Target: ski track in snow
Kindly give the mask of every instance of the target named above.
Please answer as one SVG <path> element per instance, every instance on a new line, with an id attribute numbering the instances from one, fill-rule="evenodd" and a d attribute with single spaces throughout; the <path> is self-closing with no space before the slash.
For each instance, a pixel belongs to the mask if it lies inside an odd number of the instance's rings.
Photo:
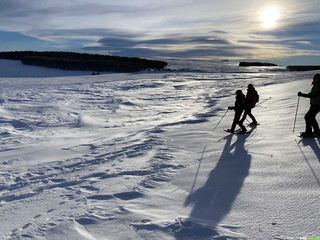
<path id="1" fill-rule="evenodd" d="M 264 172 L 260 165 L 268 165 L 267 160 L 284 157 L 279 149 L 269 149 L 277 146 L 267 133 L 273 117 L 285 116 L 279 121 L 279 146 L 282 139 L 280 128 L 291 123 L 296 102 L 291 100 L 299 85 L 307 89 L 312 74 L 298 73 L 166 73 L 144 74 L 140 73 L 56 78 L 0 79 L 1 88 L 0 125 L 0 195 L 1 239 L 258 239 L 288 235 L 289 231 L 276 227 L 282 224 L 287 226 L 284 220 L 272 229 L 273 222 L 268 211 L 282 209 L 271 205 L 262 206 L 259 197 L 264 197 L 263 191 L 257 188 L 256 208 L 248 208 L 246 202 L 252 188 L 245 188 L 250 184 L 262 189 L 266 186 L 256 178 L 263 176 L 270 185 L 265 192 L 280 197 L 292 196 L 280 192 L 272 193 L 274 189 L 283 188 L 283 192 L 294 191 L 294 185 L 284 181 L 289 187 L 273 185 L 269 174 L 274 174 L 274 179 L 283 177 L 276 174 L 278 166 L 274 166 L 274 172 Z M 262 124 L 247 136 L 240 136 L 235 140 L 220 130 L 230 125 L 233 115 L 229 113 L 215 133 L 210 132 L 227 107 L 233 104 L 235 89 L 245 89 L 248 83 L 255 83 L 261 98 L 272 97 L 254 111 Z M 306 187 L 314 197 L 319 192 L 314 177 L 319 178 L 319 144 L 317 140 L 294 142 L 295 137 L 289 137 L 288 144 L 301 146 L 301 152 L 296 146 L 294 160 L 304 161 L 302 174 L 296 177 L 297 183 L 302 179 L 300 187 Z M 257 222 L 247 219 L 241 219 L 241 216 L 252 217 L 262 211 L 266 217 L 257 217 Z M 303 129 L 303 120 L 300 116 L 296 129 Z M 303 176 L 311 169 L 315 171 L 313 175 Z M 264 113 L 273 106 L 277 110 Z M 263 225 L 266 219 L 270 220 L 267 227 Z M 288 161 L 278 164 L 287 167 Z M 312 217 L 318 219 L 319 215 L 314 212 Z M 292 175 L 281 168 L 284 175 Z M 284 83 L 279 89 L 275 83 Z M 233 162 L 240 157 L 243 161 Z M 270 140 L 272 144 L 263 147 Z M 316 224 L 311 223 L 309 230 Z"/>

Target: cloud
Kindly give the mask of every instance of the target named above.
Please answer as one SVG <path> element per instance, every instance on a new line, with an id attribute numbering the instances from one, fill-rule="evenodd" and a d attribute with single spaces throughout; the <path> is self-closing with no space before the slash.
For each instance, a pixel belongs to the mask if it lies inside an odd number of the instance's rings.
<path id="1" fill-rule="evenodd" d="M 279 4 L 287 7 L 285 10 L 287 15 L 283 17 L 283 23 L 281 27 L 272 31 L 258 31 L 257 19 L 255 14 L 262 5 L 251 0 L 236 1 L 230 0 L 221 1 L 215 0 L 161 0 L 124 0 L 120 1 L 110 0 L 79 0 L 75 1 L 55 0 L 34 0 L 30 1 L 20 0 L 0 0 L 0 30 L 7 31 L 13 31 L 40 41 L 51 43 L 55 47 L 59 47 L 63 50 L 80 50 L 126 55 L 150 57 L 154 56 L 205 57 L 231 57 L 238 58 L 246 56 L 250 58 L 277 56 L 291 56 L 295 54 L 316 54 L 320 48 L 319 33 L 320 27 L 317 7 L 319 0 L 310 0 L 306 4 L 296 0 L 278 0 Z"/>
<path id="2" fill-rule="evenodd" d="M 160 38 L 145 40 L 133 40 L 117 38 L 113 38 L 107 37 L 103 38 L 98 41 L 102 46 L 107 46 L 111 47 L 113 46 L 120 47 L 124 45 L 128 46 L 145 45 L 158 45 L 179 44 L 197 44 L 197 45 L 201 44 L 222 45 L 230 44 L 227 40 L 223 39 L 209 37 L 203 36 L 199 37 L 195 37 L 189 36 L 191 37 L 175 35 L 177 36 L 174 38 Z"/>
<path id="3" fill-rule="evenodd" d="M 222 58 L 220 59 L 229 58 L 234 58 L 245 57 L 245 54 L 237 53 L 229 48 L 218 48 L 214 49 L 206 48 L 195 49 L 175 51 L 166 50 L 162 50 L 143 48 L 121 48 L 111 52 L 109 48 L 101 47 L 97 47 L 91 46 L 93 47 L 86 47 L 87 50 L 97 51 L 101 52 L 105 51 L 107 53 L 122 56 L 147 57 L 147 58 L 151 57 L 164 58 L 202 58 L 213 59 Z"/>
<path id="4" fill-rule="evenodd" d="M 111 38 L 107 37 L 99 39 L 96 45 L 87 46 L 83 48 L 84 50 L 97 51 L 109 53 L 116 55 L 150 57 L 168 57 L 205 58 L 222 57 L 220 58 L 233 57 L 241 57 L 245 51 L 244 47 L 247 51 L 250 47 L 236 46 L 226 39 L 223 39 L 216 36 L 185 36 L 177 34 L 175 35 L 170 35 L 164 38 L 146 39 L 134 38 L 114 37 Z"/>
<path id="5" fill-rule="evenodd" d="M 264 32 L 258 32 L 253 34 L 259 39 L 253 40 L 247 40 L 246 43 L 257 44 L 271 44 L 280 46 L 285 47 L 291 51 L 287 56 L 296 55 L 316 55 L 320 53 L 320 21 L 306 21 L 304 22 L 291 23 L 281 28 L 270 31 Z"/>
<path id="6" fill-rule="evenodd" d="M 295 23 L 288 24 L 290 25 L 283 26 L 280 28 L 266 33 L 268 33 L 268 34 L 280 37 L 288 37 L 303 36 L 307 37 L 320 38 L 320 18 L 319 21 L 311 21 Z"/>
<path id="7" fill-rule="evenodd" d="M 2 24 L 0 28 L 3 30 L 11 31 L 15 30 L 27 34 L 33 34 L 32 37 L 38 37 L 37 32 L 41 33 L 42 38 L 45 30 L 80 29 L 94 28 L 119 29 L 123 31 L 139 31 L 159 34 L 173 32 L 194 31 L 196 34 L 203 29 L 209 30 L 213 23 L 229 20 L 230 16 L 222 18 L 220 13 L 214 11 L 218 5 L 214 1 L 200 0 L 197 4 L 192 0 L 164 0 L 160 1 L 152 0 L 148 1 L 142 0 L 126 0 L 118 1 L 112 0 L 108 1 L 100 0 L 79 0 L 75 1 L 55 0 L 34 0 L 30 1 L 18 0 L 2 0 L 0 3 L 0 20 Z M 221 31 L 221 28 L 216 30 Z"/>
<path id="8" fill-rule="evenodd" d="M 142 33 L 132 32 L 128 32 L 110 29 L 102 28 L 76 28 L 72 29 L 59 29 L 51 30 L 45 29 L 47 30 L 42 30 L 28 31 L 31 35 L 35 34 L 41 38 L 58 39 L 70 39 L 70 40 L 74 38 L 77 39 L 82 38 L 83 40 L 90 39 L 95 39 L 95 41 L 101 39 L 105 36 L 107 36 L 111 38 L 138 38 L 142 36 L 143 35 Z"/>

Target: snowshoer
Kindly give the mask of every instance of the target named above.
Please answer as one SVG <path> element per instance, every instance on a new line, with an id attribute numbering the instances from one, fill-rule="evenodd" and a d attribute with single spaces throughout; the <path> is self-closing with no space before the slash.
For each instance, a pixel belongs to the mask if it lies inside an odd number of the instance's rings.
<path id="1" fill-rule="evenodd" d="M 310 98 L 310 106 L 311 104 L 309 111 L 306 113 L 305 118 L 306 128 L 305 132 L 301 133 L 301 137 L 319 137 L 320 135 L 320 130 L 316 118 L 317 113 L 319 113 L 320 109 L 320 74 L 318 73 L 314 75 L 312 84 L 313 86 L 310 92 L 306 94 L 304 93 L 298 92 L 298 96 L 304 97 L 306 98 Z"/>
<path id="2" fill-rule="evenodd" d="M 252 120 L 253 121 L 249 124 L 254 126 L 257 125 L 257 122 L 251 111 L 259 100 L 259 96 L 257 92 L 253 86 L 253 84 L 248 84 L 247 93 L 245 98 L 244 107 L 244 114 L 241 120 L 240 121 L 242 125 L 248 115 Z"/>
<path id="3" fill-rule="evenodd" d="M 239 125 L 241 129 L 241 133 L 243 133 L 247 132 L 247 130 L 240 121 L 241 115 L 243 111 L 244 107 L 244 104 L 245 96 L 242 92 L 241 90 L 237 90 L 236 93 L 236 97 L 235 106 L 231 106 L 227 108 L 235 111 L 235 113 L 233 121 L 231 128 L 226 130 L 227 132 L 234 133 L 236 125 L 238 124 Z"/>

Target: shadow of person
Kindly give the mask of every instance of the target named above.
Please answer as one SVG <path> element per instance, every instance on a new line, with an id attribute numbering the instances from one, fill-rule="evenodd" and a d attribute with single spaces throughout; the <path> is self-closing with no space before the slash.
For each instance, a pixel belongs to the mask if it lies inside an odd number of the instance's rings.
<path id="1" fill-rule="evenodd" d="M 231 143 L 234 135 L 230 135 L 225 138 L 226 142 L 222 153 L 215 168 L 211 171 L 205 184 L 193 192 L 191 192 L 184 202 L 185 206 L 194 205 L 187 221 L 196 222 L 198 221 L 209 222 L 211 227 L 217 226 L 222 219 L 229 213 L 237 196 L 241 190 L 245 179 L 248 175 L 251 161 L 251 156 L 244 147 L 246 139 L 249 135 L 238 135 L 236 140 L 232 145 Z"/>
<path id="2" fill-rule="evenodd" d="M 310 147 L 314 152 L 320 162 L 320 139 L 318 138 L 319 139 L 309 138 L 304 138 L 302 139 L 301 140 L 301 141 L 304 146 L 310 146 Z"/>

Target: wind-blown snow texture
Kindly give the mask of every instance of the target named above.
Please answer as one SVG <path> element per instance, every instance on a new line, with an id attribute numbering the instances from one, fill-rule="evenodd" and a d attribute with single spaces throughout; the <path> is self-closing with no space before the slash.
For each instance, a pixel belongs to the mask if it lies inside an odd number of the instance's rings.
<path id="1" fill-rule="evenodd" d="M 304 129 L 304 115 L 309 105 L 308 99 L 301 99 L 295 134 L 292 130 L 298 91 L 309 92 L 313 72 L 297 73 L 251 67 L 244 72 L 230 63 L 215 63 L 205 62 L 196 63 L 188 62 L 188 69 L 155 73 L 117 74 L 48 78 L 0 78 L 1 103 L 0 110 L 0 239 L 98 240 L 107 239 L 285 239 L 292 237 L 319 236 L 320 205 L 319 198 L 320 184 L 319 139 L 300 140 L 296 135 Z M 235 89 L 246 89 L 247 83 L 253 83 L 260 94 L 261 105 L 253 109 L 260 125 L 247 135 L 228 135 L 222 129 L 230 127 L 234 112 L 229 112 L 214 132 L 211 131 L 226 111 L 226 107 L 233 104 Z M 175 62 L 178 67 L 183 62 Z"/>

